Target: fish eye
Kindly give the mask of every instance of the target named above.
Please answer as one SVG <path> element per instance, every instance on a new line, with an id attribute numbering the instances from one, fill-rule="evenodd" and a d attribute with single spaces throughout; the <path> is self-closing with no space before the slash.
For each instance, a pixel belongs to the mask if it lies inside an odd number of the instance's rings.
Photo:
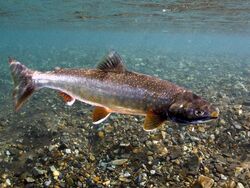
<path id="1" fill-rule="evenodd" d="M 204 115 L 204 112 L 199 110 L 195 110 L 194 114 L 197 116 L 201 116 Z"/>

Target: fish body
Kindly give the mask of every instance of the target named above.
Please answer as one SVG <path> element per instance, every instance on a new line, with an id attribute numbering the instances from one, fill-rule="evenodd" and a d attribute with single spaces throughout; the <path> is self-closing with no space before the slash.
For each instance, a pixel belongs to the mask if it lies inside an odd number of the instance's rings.
<path id="1" fill-rule="evenodd" d="M 50 88 L 60 91 L 61 95 L 66 99 L 67 104 L 72 105 L 76 99 L 94 106 L 93 119 L 93 123 L 99 123 L 106 119 L 112 113 L 117 113 L 139 115 L 145 115 L 144 130 L 153 130 L 159 126 L 166 120 L 171 120 L 182 123 L 201 123 L 218 117 L 218 110 L 206 101 L 190 91 L 182 87 L 176 85 L 168 81 L 147 75 L 141 74 L 127 70 L 124 65 L 123 61 L 119 55 L 115 52 L 111 52 L 95 69 L 59 69 L 44 73 L 30 70 L 20 63 L 14 60 L 9 61 L 12 74 L 15 85 L 14 94 L 15 107 L 17 111 L 31 94 L 36 90 L 44 88 Z"/>

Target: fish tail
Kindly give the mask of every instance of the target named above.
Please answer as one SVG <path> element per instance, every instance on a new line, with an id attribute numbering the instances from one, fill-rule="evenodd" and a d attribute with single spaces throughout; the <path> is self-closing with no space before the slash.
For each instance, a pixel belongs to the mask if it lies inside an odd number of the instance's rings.
<path id="1" fill-rule="evenodd" d="M 19 62 L 11 58 L 9 58 L 10 69 L 12 77 L 14 84 L 13 97 L 14 99 L 15 111 L 18 111 L 21 107 L 27 100 L 32 94 L 35 90 L 36 88 L 35 84 L 32 79 L 32 76 L 35 71 L 29 69 L 25 66 L 23 65 Z"/>

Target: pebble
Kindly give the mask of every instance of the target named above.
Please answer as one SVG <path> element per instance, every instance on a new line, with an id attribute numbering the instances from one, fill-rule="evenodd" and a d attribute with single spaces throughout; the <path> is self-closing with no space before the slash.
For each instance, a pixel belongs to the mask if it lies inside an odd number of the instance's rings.
<path id="1" fill-rule="evenodd" d="M 224 168 L 219 164 L 217 163 L 216 162 L 215 167 L 217 171 L 217 172 L 222 173 L 224 172 Z"/>
<path id="2" fill-rule="evenodd" d="M 10 156 L 11 154 L 9 150 L 5 150 L 7 151 L 5 152 L 7 156 Z"/>
<path id="3" fill-rule="evenodd" d="M 222 180 L 227 180 L 228 178 L 223 174 L 221 174 L 220 177 Z"/>
<path id="4" fill-rule="evenodd" d="M 236 177 L 242 172 L 243 168 L 241 167 L 236 167 L 235 170 L 235 175 Z"/>
<path id="5" fill-rule="evenodd" d="M 106 180 L 108 181 L 104 181 L 102 184 L 105 186 L 109 187 L 111 182 L 110 180 Z"/>
<path id="6" fill-rule="evenodd" d="M 25 179 L 27 183 L 31 183 L 35 182 L 35 179 L 31 177 L 29 177 L 25 178 Z"/>
<path id="7" fill-rule="evenodd" d="M 244 185 L 242 183 L 238 182 L 236 188 L 244 188 Z"/>
<path id="8" fill-rule="evenodd" d="M 102 139 L 106 136 L 105 135 L 103 131 L 99 131 L 98 133 L 98 137 L 101 139 Z"/>
<path id="9" fill-rule="evenodd" d="M 117 166 L 122 165 L 128 161 L 128 159 L 117 159 L 112 161 L 111 160 L 111 164 Z"/>
<path id="10" fill-rule="evenodd" d="M 192 175 L 197 174 L 198 171 L 201 163 L 199 157 L 196 155 L 192 155 L 194 156 L 189 157 L 188 161 L 184 164 L 186 165 L 184 165 L 190 175 L 191 173 Z"/>
<path id="11" fill-rule="evenodd" d="M 224 187 L 229 188 L 236 188 L 236 184 L 234 180 L 233 182 L 232 180 L 228 182 L 224 185 Z"/>
<path id="12" fill-rule="evenodd" d="M 50 166 L 50 170 L 51 170 L 55 179 L 57 179 L 60 174 L 60 173 L 54 166 Z"/>
<path id="13" fill-rule="evenodd" d="M 89 155 L 89 159 L 92 161 L 95 161 L 95 157 L 91 152 Z"/>
<path id="14" fill-rule="evenodd" d="M 67 149 L 69 148 L 65 149 L 65 153 L 67 154 L 71 154 L 71 149 Z"/>
<path id="15" fill-rule="evenodd" d="M 242 129 L 242 127 L 238 122 L 234 121 L 233 123 L 232 121 L 233 126 L 237 129 Z"/>
<path id="16" fill-rule="evenodd" d="M 198 184 L 199 185 L 203 188 L 212 188 L 213 184 L 214 184 L 214 180 L 206 176 L 202 175 L 200 175 L 197 182 Z"/>
<path id="17" fill-rule="evenodd" d="M 224 126 L 225 124 L 226 126 L 226 121 L 224 119 L 220 119 L 219 123 Z"/>
<path id="18" fill-rule="evenodd" d="M 45 170 L 39 169 L 38 167 L 34 167 L 32 171 L 33 175 L 36 176 L 42 175 L 47 173 L 47 171 Z"/>
<path id="19" fill-rule="evenodd" d="M 132 181 L 131 180 L 125 177 L 121 176 L 119 178 L 120 181 L 128 183 Z"/>
<path id="20" fill-rule="evenodd" d="M 198 128 L 199 132 L 204 133 L 206 131 L 204 127 L 203 126 L 199 126 Z"/>
<path id="21" fill-rule="evenodd" d="M 11 183 L 10 179 L 6 179 L 6 183 L 9 187 L 11 184 Z"/>
<path id="22" fill-rule="evenodd" d="M 155 170 L 150 170 L 150 174 L 154 175 L 156 172 Z"/>
<path id="23" fill-rule="evenodd" d="M 50 179 L 46 181 L 45 180 L 44 185 L 48 187 L 52 182 Z"/>

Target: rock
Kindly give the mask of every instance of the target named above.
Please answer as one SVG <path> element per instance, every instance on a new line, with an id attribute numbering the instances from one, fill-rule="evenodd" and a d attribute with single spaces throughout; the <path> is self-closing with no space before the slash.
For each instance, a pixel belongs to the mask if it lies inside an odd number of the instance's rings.
<path id="1" fill-rule="evenodd" d="M 217 171 L 217 172 L 222 173 L 224 173 L 224 169 L 220 164 L 217 163 L 216 162 L 215 167 Z"/>
<path id="2" fill-rule="evenodd" d="M 104 182 L 103 181 L 103 185 L 109 187 L 110 186 L 110 182 L 112 181 L 108 180 Z"/>
<path id="3" fill-rule="evenodd" d="M 6 181 L 5 181 L 8 186 L 12 186 L 11 185 L 10 179 L 6 179 Z"/>
<path id="4" fill-rule="evenodd" d="M 242 167 L 236 167 L 235 170 L 235 175 L 236 177 L 239 176 L 239 173 L 240 175 L 243 169 Z"/>
<path id="5" fill-rule="evenodd" d="M 47 171 L 45 170 L 39 169 L 38 167 L 34 167 L 32 171 L 33 175 L 36 177 L 47 173 Z"/>
<path id="6" fill-rule="evenodd" d="M 199 132 L 204 133 L 206 131 L 204 127 L 203 126 L 199 126 L 198 129 Z"/>
<path id="7" fill-rule="evenodd" d="M 223 174 L 221 174 L 220 177 L 222 180 L 227 180 L 227 177 Z"/>
<path id="8" fill-rule="evenodd" d="M 121 176 L 119 178 L 120 181 L 128 183 L 132 181 L 131 180 L 125 177 Z"/>
<path id="9" fill-rule="evenodd" d="M 60 173 L 54 166 L 50 166 L 50 169 L 53 174 L 55 180 L 56 179 L 57 179 L 60 174 Z"/>
<path id="10" fill-rule="evenodd" d="M 199 157 L 196 155 L 192 156 L 191 156 L 188 160 L 184 165 L 184 166 L 186 169 L 188 174 L 194 175 L 197 174 L 198 171 L 201 163 Z"/>
<path id="11" fill-rule="evenodd" d="M 31 177 L 29 177 L 25 178 L 25 179 L 27 183 L 31 183 L 35 182 L 35 179 Z"/>
<path id="12" fill-rule="evenodd" d="M 122 175 L 125 177 L 130 177 L 132 175 L 128 172 L 126 172 Z"/>
<path id="13" fill-rule="evenodd" d="M 45 180 L 44 185 L 48 187 L 52 182 L 50 179 L 46 181 Z"/>
<path id="14" fill-rule="evenodd" d="M 150 174 L 153 175 L 157 172 L 156 171 L 152 169 L 151 171 L 150 169 Z"/>
<path id="15" fill-rule="evenodd" d="M 65 148 L 65 153 L 67 154 L 71 154 L 71 149 L 67 148 L 66 150 Z"/>
<path id="16" fill-rule="evenodd" d="M 222 126 L 226 125 L 226 121 L 225 120 L 221 118 L 219 121 L 220 125 L 222 125 Z"/>
<path id="17" fill-rule="evenodd" d="M 227 182 L 224 187 L 229 188 L 236 188 L 236 184 L 235 181 L 231 180 L 232 181 Z"/>
<path id="18" fill-rule="evenodd" d="M 242 129 L 242 126 L 240 125 L 241 124 L 235 121 L 232 122 L 232 123 L 235 128 L 238 129 Z"/>
<path id="19" fill-rule="evenodd" d="M 105 136 L 103 131 L 99 131 L 98 133 L 98 137 L 101 139 L 103 139 Z"/>
<path id="20" fill-rule="evenodd" d="M 95 157 L 91 152 L 89 155 L 89 158 L 92 162 L 95 161 Z"/>
<path id="21" fill-rule="evenodd" d="M 148 178 L 146 173 L 141 173 L 137 178 L 136 180 L 139 185 L 141 186 L 145 186 L 147 182 Z"/>
<path id="22" fill-rule="evenodd" d="M 63 142 L 61 142 L 58 148 L 58 150 L 63 150 L 67 149 L 68 146 Z M 55 145 L 55 147 L 56 147 L 56 146 Z"/>
<path id="23" fill-rule="evenodd" d="M 9 150 L 6 150 L 5 154 L 8 156 L 12 155 L 11 154 Z"/>
<path id="24" fill-rule="evenodd" d="M 182 157 L 183 151 L 182 153 L 182 148 L 181 148 L 178 146 L 174 147 L 173 146 L 170 150 L 170 156 L 171 160 L 173 160 L 180 157 L 181 155 Z"/>
<path id="25" fill-rule="evenodd" d="M 236 188 L 244 188 L 244 185 L 242 183 L 238 182 Z"/>
<path id="26" fill-rule="evenodd" d="M 128 159 L 118 159 L 111 161 L 111 164 L 117 166 L 118 166 L 122 165 L 128 161 Z"/>
<path id="27" fill-rule="evenodd" d="M 199 187 L 206 188 L 212 188 L 213 184 L 214 184 L 214 180 L 206 176 L 200 175 L 198 179 L 194 185 L 191 187 L 195 188 Z"/>

